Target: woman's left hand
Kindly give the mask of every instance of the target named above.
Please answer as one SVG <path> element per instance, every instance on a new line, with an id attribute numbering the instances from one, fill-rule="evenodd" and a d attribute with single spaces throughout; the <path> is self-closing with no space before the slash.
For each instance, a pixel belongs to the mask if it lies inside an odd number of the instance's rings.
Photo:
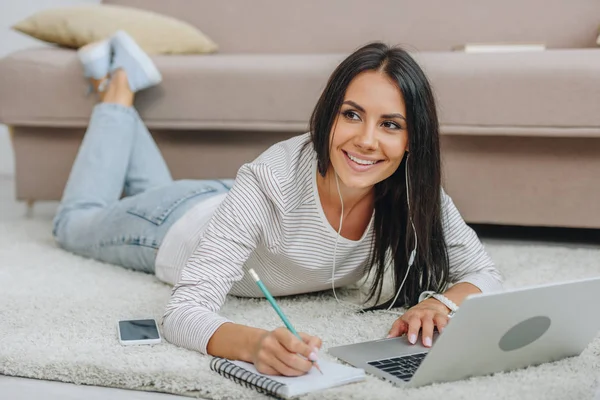
<path id="1" fill-rule="evenodd" d="M 441 334 L 444 327 L 448 324 L 449 318 L 448 316 L 450 309 L 436 299 L 431 298 L 425 300 L 409 309 L 399 318 L 394 322 L 390 331 L 388 337 L 397 337 L 406 334 L 410 343 L 415 344 L 420 330 L 422 330 L 422 342 L 424 346 L 431 348 L 434 328 L 435 326 Z"/>

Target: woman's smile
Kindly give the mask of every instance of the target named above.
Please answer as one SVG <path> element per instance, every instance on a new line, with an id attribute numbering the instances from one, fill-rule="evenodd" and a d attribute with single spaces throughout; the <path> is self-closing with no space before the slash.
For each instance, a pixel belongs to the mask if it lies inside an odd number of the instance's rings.
<path id="1" fill-rule="evenodd" d="M 384 160 L 362 155 L 355 153 L 350 152 L 343 150 L 341 150 L 344 155 L 347 162 L 351 169 L 357 172 L 366 172 L 378 167 Z"/>

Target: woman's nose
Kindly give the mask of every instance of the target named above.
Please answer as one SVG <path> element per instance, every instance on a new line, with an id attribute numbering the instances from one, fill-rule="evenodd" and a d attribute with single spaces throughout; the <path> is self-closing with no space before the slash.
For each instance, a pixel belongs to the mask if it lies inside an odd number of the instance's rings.
<path id="1" fill-rule="evenodd" d="M 377 145 L 376 135 L 376 131 L 375 127 L 369 126 L 365 124 L 361 130 L 359 134 L 356 142 L 357 146 L 363 149 L 368 150 L 372 150 L 376 149 Z"/>

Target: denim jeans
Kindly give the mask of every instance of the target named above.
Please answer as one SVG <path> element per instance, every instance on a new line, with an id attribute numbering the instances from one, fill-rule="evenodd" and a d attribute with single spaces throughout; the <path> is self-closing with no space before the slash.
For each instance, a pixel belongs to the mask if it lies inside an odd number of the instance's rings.
<path id="1" fill-rule="evenodd" d="M 101 103 L 94 108 L 89 125 L 71 171 L 53 226 L 53 235 L 59 246 L 75 254 L 153 274 L 157 251 L 167 231 L 186 211 L 206 198 L 228 191 L 234 180 L 173 180 L 166 164 L 155 142 L 134 108 L 115 104 Z"/>

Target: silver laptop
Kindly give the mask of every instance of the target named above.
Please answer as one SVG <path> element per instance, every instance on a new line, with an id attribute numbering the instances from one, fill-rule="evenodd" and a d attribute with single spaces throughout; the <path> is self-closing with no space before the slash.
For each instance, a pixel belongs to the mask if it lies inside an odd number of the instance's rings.
<path id="1" fill-rule="evenodd" d="M 405 336 L 334 347 L 327 350 L 330 354 L 352 365 L 393 383 L 413 387 L 439 382 L 455 381 L 473 376 L 490 374 L 558 360 L 567 357 L 579 355 L 600 331 L 600 314 L 597 308 L 600 303 L 600 278 L 525 288 L 497 293 L 472 295 L 463 302 L 459 310 L 441 335 L 435 334 L 431 349 L 422 346 L 420 338 L 416 345 L 410 345 Z"/>

